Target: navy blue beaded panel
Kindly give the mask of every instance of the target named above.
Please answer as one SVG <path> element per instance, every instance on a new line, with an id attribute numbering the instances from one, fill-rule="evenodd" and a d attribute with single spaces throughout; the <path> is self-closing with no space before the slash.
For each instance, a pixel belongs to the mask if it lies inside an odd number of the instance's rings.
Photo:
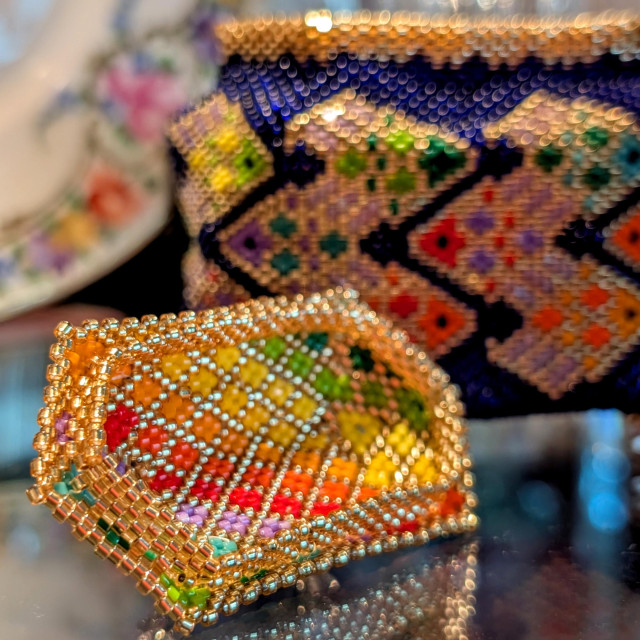
<path id="1" fill-rule="evenodd" d="M 260 294 L 309 292 L 344 283 L 355 287 L 370 306 L 400 324 L 460 384 L 470 417 L 480 417 L 613 406 L 632 413 L 640 404 L 640 60 L 612 51 L 583 63 L 549 63 L 535 57 L 499 66 L 476 55 L 459 65 L 436 64 L 420 54 L 401 60 L 345 52 L 301 59 L 287 53 L 273 59 L 230 58 L 221 71 L 219 93 L 176 125 L 172 136 L 178 150 L 181 202 L 197 232 L 197 243 L 185 260 L 189 304 L 209 306 Z"/>

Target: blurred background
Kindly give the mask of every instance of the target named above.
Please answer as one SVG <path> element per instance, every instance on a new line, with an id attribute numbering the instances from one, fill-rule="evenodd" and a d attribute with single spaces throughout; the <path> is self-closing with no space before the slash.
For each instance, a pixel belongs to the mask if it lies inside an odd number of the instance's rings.
<path id="1" fill-rule="evenodd" d="M 206 95 L 215 86 L 219 56 L 210 26 L 228 18 L 277 11 L 381 9 L 480 14 L 566 14 L 613 9 L 640 9 L 637 0 L 426 0 L 411 2 L 336 0 L 324 3 L 303 1 L 81 0 L 0 0 L 0 199 L 0 638 L 14 639 L 137 638 L 148 640 L 169 637 L 167 621 L 152 615 L 151 606 L 109 567 L 103 566 L 43 510 L 31 508 L 24 496 L 53 329 L 59 321 L 175 312 L 183 308 L 180 262 L 189 242 L 174 204 L 163 130 L 171 116 L 184 105 Z M 465 634 L 475 638 L 640 638 L 639 554 L 636 546 L 633 515 L 640 491 L 640 425 L 613 410 L 580 414 L 548 415 L 472 422 L 470 431 L 481 505 L 482 528 L 473 551 L 442 547 L 417 552 L 409 561 L 425 570 L 471 560 L 475 582 Z M 350 596 L 328 582 L 293 593 L 294 607 L 266 607 L 250 620 L 264 637 L 285 637 L 315 607 L 344 605 Z M 410 638 L 446 637 L 438 625 L 429 631 L 390 630 L 386 637 Z M 252 637 L 242 624 L 201 633 L 200 637 Z M 373 575 L 384 591 L 400 575 L 395 571 Z M 342 572 L 335 580 L 349 586 L 350 574 Z M 448 593 L 432 587 L 435 599 Z"/>

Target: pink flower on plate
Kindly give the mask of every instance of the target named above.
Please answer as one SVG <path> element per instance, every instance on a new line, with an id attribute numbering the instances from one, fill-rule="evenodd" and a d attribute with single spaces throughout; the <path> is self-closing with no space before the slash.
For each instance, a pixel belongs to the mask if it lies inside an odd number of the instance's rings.
<path id="1" fill-rule="evenodd" d="M 97 167 L 91 171 L 87 179 L 86 190 L 87 205 L 92 214 L 100 221 L 109 226 L 121 226 L 136 216 L 144 206 L 144 197 L 139 187 L 128 181 L 117 172 L 108 167 Z"/>
<path id="2" fill-rule="evenodd" d="M 187 98 L 183 87 L 177 77 L 168 71 L 150 68 L 136 69 L 130 59 L 124 59 L 106 71 L 99 81 L 98 92 L 105 101 L 108 110 L 113 110 L 117 117 L 121 119 L 128 133 L 135 139 L 142 142 L 157 142 L 161 140 L 168 121 L 173 114 L 186 102 Z"/>

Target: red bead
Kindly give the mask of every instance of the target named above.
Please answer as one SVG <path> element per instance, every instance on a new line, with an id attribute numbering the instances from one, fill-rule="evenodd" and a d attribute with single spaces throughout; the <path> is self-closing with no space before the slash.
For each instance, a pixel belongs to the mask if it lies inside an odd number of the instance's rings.
<path id="1" fill-rule="evenodd" d="M 465 498 L 460 492 L 455 489 L 449 489 L 446 493 L 444 501 L 441 503 L 440 510 L 441 515 L 445 517 L 459 513 L 465 502 Z"/>
<path id="2" fill-rule="evenodd" d="M 149 487 L 154 491 L 161 493 L 166 490 L 174 491 L 183 485 L 184 478 L 180 477 L 173 473 L 168 473 L 164 471 L 159 471 L 148 483 Z"/>
<path id="3" fill-rule="evenodd" d="M 244 509 L 251 508 L 255 510 L 259 510 L 262 500 L 262 495 L 257 490 L 248 490 L 241 488 L 234 488 L 229 496 L 229 502 L 239 506 Z"/>
<path id="4" fill-rule="evenodd" d="M 118 405 L 115 410 L 108 415 L 105 422 L 104 427 L 106 435 L 106 440 L 108 448 L 112 452 L 127 439 L 131 431 L 138 423 L 138 416 L 135 411 L 122 405 Z"/>
<path id="5" fill-rule="evenodd" d="M 407 318 L 417 310 L 418 306 L 418 297 L 405 293 L 401 293 L 390 300 L 389 305 L 389 310 L 402 318 Z"/>
<path id="6" fill-rule="evenodd" d="M 316 502 L 310 511 L 311 515 L 325 515 L 341 508 L 340 504 L 336 502 L 327 502 L 329 503 L 321 502 Z"/>
<path id="7" fill-rule="evenodd" d="M 299 518 L 302 506 L 299 500 L 291 497 L 288 497 L 282 494 L 276 494 L 273 499 L 271 506 L 271 511 L 283 515 L 292 515 Z"/>

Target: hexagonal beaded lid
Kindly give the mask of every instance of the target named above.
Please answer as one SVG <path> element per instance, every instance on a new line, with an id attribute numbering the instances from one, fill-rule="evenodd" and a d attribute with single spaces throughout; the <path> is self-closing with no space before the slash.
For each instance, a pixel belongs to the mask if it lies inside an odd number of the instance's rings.
<path id="1" fill-rule="evenodd" d="M 57 328 L 39 432 L 33 444 L 39 454 L 31 466 L 37 484 L 27 492 L 32 502 L 46 504 L 58 520 L 70 522 L 76 537 L 90 541 L 98 555 L 109 559 L 137 581 L 139 591 L 153 594 L 158 608 L 174 618 L 178 629 L 188 634 L 197 623 L 211 624 L 260 596 L 292 584 L 301 577 L 372 554 L 475 528 L 477 521 L 462 406 L 446 374 L 410 343 L 405 335 L 357 300 L 356 292 L 338 290 L 304 299 L 264 299 L 211 311 L 137 319 L 88 321 L 78 328 L 64 322 Z"/>

